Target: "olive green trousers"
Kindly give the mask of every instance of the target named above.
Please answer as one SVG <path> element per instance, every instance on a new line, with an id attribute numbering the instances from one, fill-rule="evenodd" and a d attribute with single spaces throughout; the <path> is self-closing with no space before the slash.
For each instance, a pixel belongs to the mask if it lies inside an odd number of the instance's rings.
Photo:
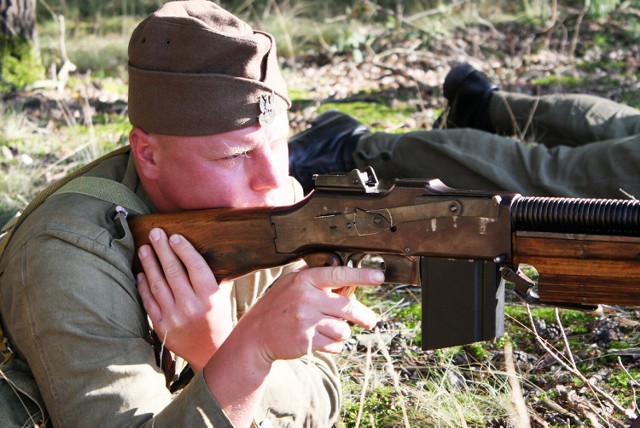
<path id="1" fill-rule="evenodd" d="M 398 134 L 373 133 L 361 138 L 354 153 L 357 167 L 372 166 L 380 178 L 437 178 L 453 188 L 512 192 L 530 196 L 569 196 L 576 197 L 627 198 L 640 195 L 640 111 L 602 98 L 587 95 L 563 94 L 532 96 L 497 91 L 491 99 L 490 115 L 497 134 L 471 129 L 439 129 Z"/>

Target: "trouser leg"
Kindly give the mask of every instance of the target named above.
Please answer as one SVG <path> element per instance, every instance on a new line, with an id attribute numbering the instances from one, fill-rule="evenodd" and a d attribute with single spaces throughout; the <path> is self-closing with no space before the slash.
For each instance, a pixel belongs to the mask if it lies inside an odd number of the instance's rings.
<path id="1" fill-rule="evenodd" d="M 403 134 L 375 133 L 361 138 L 354 153 L 357 167 L 372 166 L 380 178 L 391 180 L 395 178 L 440 178 L 445 184 L 456 188 L 512 192 L 538 196 L 557 196 L 625 198 L 624 191 L 640 197 L 640 136 L 632 136 L 610 141 L 590 144 L 574 148 L 563 146 L 549 148 L 543 145 L 528 146 L 512 139 L 472 129 L 449 129 L 444 130 L 419 131 Z"/>
<path id="2" fill-rule="evenodd" d="M 640 134 L 640 111 L 625 105 L 595 96 L 579 94 L 558 94 L 535 96 L 496 91 L 491 99 L 490 108 L 491 121 L 499 134 L 516 136 L 526 141 L 531 141 L 544 144 L 550 147 L 560 145 L 577 146 L 593 142 L 620 138 Z"/>

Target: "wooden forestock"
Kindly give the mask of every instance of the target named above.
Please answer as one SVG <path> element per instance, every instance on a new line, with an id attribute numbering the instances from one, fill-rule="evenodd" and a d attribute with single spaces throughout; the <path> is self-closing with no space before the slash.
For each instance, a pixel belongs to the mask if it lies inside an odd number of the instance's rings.
<path id="1" fill-rule="evenodd" d="M 538 272 L 538 294 L 542 302 L 594 304 L 615 304 L 629 306 L 640 306 L 640 238 L 634 237 L 592 235 L 577 235 L 553 233 L 513 232 L 513 263 L 532 265 Z"/>
<path id="2" fill-rule="evenodd" d="M 541 302 L 556 302 L 594 304 L 615 304 L 633 306 L 640 306 L 640 200 L 521 197 L 515 197 L 511 206 L 512 228 L 512 263 L 517 264 L 530 264 L 539 272 L 538 292 Z"/>

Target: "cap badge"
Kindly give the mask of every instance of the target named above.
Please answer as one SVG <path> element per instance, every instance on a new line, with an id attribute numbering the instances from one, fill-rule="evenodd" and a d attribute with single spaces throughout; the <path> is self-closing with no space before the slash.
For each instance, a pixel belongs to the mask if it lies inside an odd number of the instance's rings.
<path id="1" fill-rule="evenodd" d="M 265 94 L 260 95 L 259 106 L 261 112 L 259 116 L 259 122 L 261 126 L 266 126 L 272 123 L 275 116 L 274 103 L 274 92 L 272 91 L 271 93 Z"/>

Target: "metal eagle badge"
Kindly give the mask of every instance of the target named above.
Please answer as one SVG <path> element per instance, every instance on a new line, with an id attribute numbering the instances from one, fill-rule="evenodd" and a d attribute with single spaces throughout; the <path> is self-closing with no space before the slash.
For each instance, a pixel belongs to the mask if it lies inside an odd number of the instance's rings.
<path id="1" fill-rule="evenodd" d="M 275 102 L 275 96 L 273 91 L 270 93 L 260 95 L 259 106 L 261 112 L 258 119 L 261 126 L 266 126 L 272 123 L 274 119 L 275 115 L 275 110 L 274 106 Z"/>

